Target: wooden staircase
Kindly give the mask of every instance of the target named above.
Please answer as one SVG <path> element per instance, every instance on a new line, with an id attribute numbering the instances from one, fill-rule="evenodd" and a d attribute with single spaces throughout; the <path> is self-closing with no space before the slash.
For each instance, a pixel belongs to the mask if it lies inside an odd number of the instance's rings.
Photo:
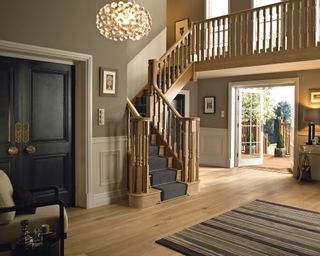
<path id="1" fill-rule="evenodd" d="M 177 42 L 158 60 L 149 60 L 149 78 L 148 85 L 131 101 L 127 98 L 128 106 L 128 190 L 130 206 L 144 208 L 177 197 L 193 194 L 199 192 L 199 140 L 200 118 L 183 118 L 170 103 L 189 80 L 196 80 L 196 71 L 230 67 L 237 61 L 244 64 L 244 60 L 259 59 L 259 62 L 273 58 L 273 54 L 277 54 L 282 57 L 290 54 L 303 56 L 305 52 L 311 51 L 313 56 L 320 56 L 319 43 L 316 38 L 316 5 L 315 0 L 293 0 L 253 9 L 194 23 L 191 29 L 184 34 L 181 39 Z"/>

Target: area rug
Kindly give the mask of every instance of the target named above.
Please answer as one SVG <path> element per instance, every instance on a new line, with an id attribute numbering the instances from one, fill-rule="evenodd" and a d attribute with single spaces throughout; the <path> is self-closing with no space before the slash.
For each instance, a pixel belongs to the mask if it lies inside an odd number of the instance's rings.
<path id="1" fill-rule="evenodd" d="M 185 255 L 197 255 L 250 256 L 270 255 L 275 256 L 286 255 L 313 256 L 320 255 L 320 213 L 259 200 L 257 200 L 246 205 L 194 226 L 172 235 L 156 241 L 157 243 L 167 247 Z"/>

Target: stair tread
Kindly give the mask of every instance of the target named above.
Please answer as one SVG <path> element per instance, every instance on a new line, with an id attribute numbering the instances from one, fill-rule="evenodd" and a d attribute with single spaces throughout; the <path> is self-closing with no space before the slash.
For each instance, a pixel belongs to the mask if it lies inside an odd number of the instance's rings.
<path id="1" fill-rule="evenodd" d="M 186 195 L 188 186 L 186 183 L 179 182 L 177 181 L 173 181 L 175 182 L 171 182 L 158 185 L 152 186 L 153 188 L 161 190 L 161 201 L 165 201 L 171 199 Z"/>

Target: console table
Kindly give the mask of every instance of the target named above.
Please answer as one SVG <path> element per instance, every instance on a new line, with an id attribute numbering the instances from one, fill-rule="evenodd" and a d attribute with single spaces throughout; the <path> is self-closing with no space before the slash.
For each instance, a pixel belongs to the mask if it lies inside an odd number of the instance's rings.
<path id="1" fill-rule="evenodd" d="M 301 160 L 301 158 L 305 155 L 307 155 L 310 161 L 311 165 L 311 171 L 312 179 L 320 181 L 320 145 L 301 145 L 299 149 L 299 164 Z"/>

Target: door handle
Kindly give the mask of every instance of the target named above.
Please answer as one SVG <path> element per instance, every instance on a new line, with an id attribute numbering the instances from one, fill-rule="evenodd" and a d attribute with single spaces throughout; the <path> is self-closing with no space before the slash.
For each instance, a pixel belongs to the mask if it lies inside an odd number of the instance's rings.
<path id="1" fill-rule="evenodd" d="M 8 148 L 7 152 L 8 154 L 14 156 L 12 155 L 17 155 L 19 153 L 19 149 L 15 146 L 12 146 Z"/>
<path id="2" fill-rule="evenodd" d="M 26 153 L 31 154 L 29 155 L 36 153 L 36 147 L 32 145 L 30 145 L 25 148 Z"/>

